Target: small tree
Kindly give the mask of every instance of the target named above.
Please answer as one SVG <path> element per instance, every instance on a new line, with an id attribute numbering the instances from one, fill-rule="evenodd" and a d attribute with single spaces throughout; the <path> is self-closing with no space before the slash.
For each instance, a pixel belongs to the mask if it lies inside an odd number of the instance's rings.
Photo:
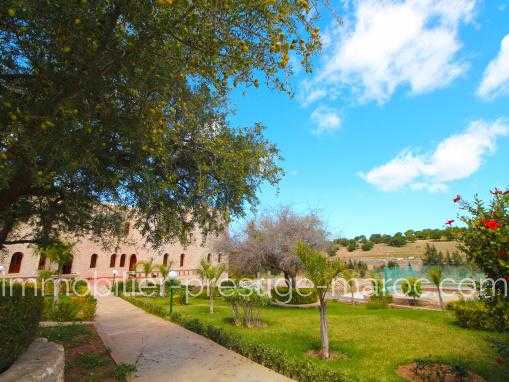
<path id="1" fill-rule="evenodd" d="M 208 284 L 209 302 L 209 312 L 212 314 L 214 311 L 213 306 L 213 301 L 214 289 L 218 281 L 221 276 L 225 271 L 225 267 L 222 263 L 216 266 L 213 265 L 204 258 L 200 261 L 200 266 L 198 272 L 202 280 L 206 280 Z"/>
<path id="2" fill-rule="evenodd" d="M 68 263 L 73 259 L 74 255 L 73 250 L 74 244 L 67 242 L 58 240 L 46 245 L 39 245 L 35 247 L 34 253 L 40 256 L 44 256 L 51 262 L 57 265 L 57 277 L 54 283 L 53 293 L 54 295 L 53 303 L 56 304 L 59 302 L 60 288 L 61 276 L 63 269 L 64 265 Z"/>
<path id="3" fill-rule="evenodd" d="M 442 265 L 444 262 L 444 257 L 441 251 L 438 251 L 434 245 L 426 244 L 426 248 L 423 257 L 423 264 L 426 265 Z"/>
<path id="4" fill-rule="evenodd" d="M 361 249 L 364 251 L 368 251 L 372 249 L 373 249 L 374 245 L 375 244 L 371 241 L 364 241 L 361 245 Z"/>
<path id="5" fill-rule="evenodd" d="M 326 359 L 330 358 L 329 347 L 327 308 L 326 294 L 330 288 L 331 282 L 344 268 L 343 264 L 340 260 L 328 258 L 318 250 L 303 242 L 299 242 L 296 247 L 295 252 L 302 264 L 304 272 L 307 278 L 312 282 L 318 296 L 320 304 L 320 330 L 322 349 L 322 357 Z"/>
<path id="6" fill-rule="evenodd" d="M 439 301 L 441 309 L 445 308 L 444 307 L 441 291 L 441 287 L 440 285 L 442 281 L 443 277 L 443 273 L 441 268 L 436 266 L 431 268 L 428 271 L 428 276 L 430 280 L 437 288 L 439 299 Z"/>
<path id="7" fill-rule="evenodd" d="M 159 271 L 163 280 L 166 280 L 170 271 L 171 263 L 169 266 L 162 264 L 160 264 L 157 268 Z"/>
<path id="8" fill-rule="evenodd" d="M 408 277 L 401 285 L 401 289 L 404 294 L 412 298 L 412 302 L 415 306 L 416 302 L 416 299 L 420 297 L 422 293 L 422 284 L 421 282 L 418 278 L 414 277 Z"/>
<path id="9" fill-rule="evenodd" d="M 357 280 L 358 274 L 354 269 L 350 269 L 346 268 L 341 271 L 341 273 L 346 282 L 347 292 L 348 290 L 351 294 L 351 301 L 353 305 L 355 302 L 354 296 L 355 288 L 357 284 Z"/>
<path id="10" fill-rule="evenodd" d="M 145 261 L 141 262 L 138 264 L 138 268 L 141 268 L 142 271 L 145 276 L 145 278 L 148 278 L 149 274 L 154 271 L 155 267 L 156 267 L 153 263 L 153 259 L 148 260 L 150 261 Z"/>

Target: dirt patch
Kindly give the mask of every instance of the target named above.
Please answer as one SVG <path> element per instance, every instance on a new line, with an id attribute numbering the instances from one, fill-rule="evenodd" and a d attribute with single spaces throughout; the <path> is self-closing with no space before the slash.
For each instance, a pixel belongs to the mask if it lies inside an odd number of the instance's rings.
<path id="1" fill-rule="evenodd" d="M 41 335 L 46 337 L 51 341 L 56 342 L 63 345 L 65 350 L 65 382 L 71 382 L 92 381 L 111 382 L 116 381 L 115 375 L 116 365 L 97 333 L 93 325 L 75 325 L 66 327 L 60 326 L 42 329 Z"/>
<path id="2" fill-rule="evenodd" d="M 338 360 L 345 360 L 349 357 L 345 354 L 340 352 L 330 351 L 330 356 L 329 360 L 335 361 Z M 313 358 L 323 359 L 321 350 L 310 350 L 306 352 L 306 355 Z"/>
<path id="3" fill-rule="evenodd" d="M 415 362 L 410 364 L 400 366 L 397 370 L 397 374 L 407 381 L 416 382 L 433 382 L 437 381 L 450 382 L 486 382 L 484 378 L 470 371 L 464 369 L 441 363 L 426 363 L 424 364 Z"/>

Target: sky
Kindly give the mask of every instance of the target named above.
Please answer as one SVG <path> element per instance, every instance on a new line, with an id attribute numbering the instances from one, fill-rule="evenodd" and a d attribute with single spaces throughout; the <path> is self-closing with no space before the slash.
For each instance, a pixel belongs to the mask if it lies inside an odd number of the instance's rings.
<path id="1" fill-rule="evenodd" d="M 311 75 L 297 68 L 291 80 L 294 97 L 265 87 L 234 90 L 231 100 L 236 113 L 230 119 L 235 126 L 247 126 L 260 122 L 266 126 L 266 137 L 280 148 L 285 175 L 277 188 L 264 185 L 259 191 L 258 213 L 286 205 L 303 214 L 311 210 L 318 212 L 328 227 L 332 237 L 350 237 L 361 234 L 392 233 L 409 229 L 442 228 L 447 219 L 457 219 L 459 211 L 452 200 L 457 193 L 469 201 L 477 194 L 487 201 L 490 190 L 495 187 L 505 189 L 509 183 L 509 0 L 347 0 L 333 3 L 334 10 L 342 19 L 341 25 L 326 11 L 320 12 L 319 24 L 322 35 L 323 50 L 315 57 Z M 240 227 L 243 221 L 236 221 L 233 226 Z"/>

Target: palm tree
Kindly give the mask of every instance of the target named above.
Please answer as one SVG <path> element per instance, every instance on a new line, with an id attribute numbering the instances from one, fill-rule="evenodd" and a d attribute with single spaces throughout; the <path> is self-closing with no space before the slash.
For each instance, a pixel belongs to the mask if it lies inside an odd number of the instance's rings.
<path id="1" fill-rule="evenodd" d="M 327 257 L 318 250 L 303 242 L 298 242 L 295 252 L 301 261 L 304 272 L 309 280 L 312 281 L 315 290 L 319 298 L 320 304 L 320 332 L 322 348 L 322 357 L 326 359 L 330 358 L 329 345 L 328 328 L 327 307 L 326 294 L 330 288 L 331 283 L 336 276 L 343 270 L 344 266 L 340 260 Z"/>
<path id="2" fill-rule="evenodd" d="M 159 271 L 163 280 L 163 281 L 167 279 L 172 264 L 170 261 L 170 264 L 168 266 L 163 264 L 158 265 L 157 268 Z"/>
<path id="3" fill-rule="evenodd" d="M 437 288 L 439 299 L 439 301 L 441 309 L 444 309 L 444 306 L 441 291 L 441 284 L 443 277 L 443 273 L 441 268 L 439 267 L 433 267 L 428 270 L 428 275 L 431 281 Z"/>
<path id="4" fill-rule="evenodd" d="M 68 263 L 73 259 L 74 255 L 73 249 L 74 245 L 73 243 L 66 242 L 58 240 L 52 243 L 44 245 L 40 245 L 35 248 L 35 253 L 40 256 L 44 256 L 51 262 L 57 265 L 57 276 L 54 285 L 53 290 L 54 288 L 53 295 L 54 293 L 53 303 L 56 304 L 59 302 L 60 288 L 61 275 L 63 270 L 64 265 Z"/>
<path id="5" fill-rule="evenodd" d="M 210 263 L 204 258 L 200 261 L 200 267 L 197 271 L 202 279 L 207 281 L 209 290 L 209 312 L 212 313 L 214 312 L 213 307 L 213 300 L 214 290 L 218 280 L 225 271 L 225 266 L 222 264 L 215 266 Z"/>
<path id="6" fill-rule="evenodd" d="M 355 287 L 357 283 L 357 280 L 358 274 L 355 270 L 351 269 L 344 269 L 341 273 L 345 280 L 348 291 L 351 293 L 351 300 L 352 304 L 355 304 L 354 294 L 355 292 Z"/>
<path id="7" fill-rule="evenodd" d="M 155 269 L 155 265 L 153 263 L 153 259 L 151 259 L 148 261 L 139 262 L 138 267 L 140 267 L 145 276 L 145 278 L 148 278 L 149 274 Z"/>

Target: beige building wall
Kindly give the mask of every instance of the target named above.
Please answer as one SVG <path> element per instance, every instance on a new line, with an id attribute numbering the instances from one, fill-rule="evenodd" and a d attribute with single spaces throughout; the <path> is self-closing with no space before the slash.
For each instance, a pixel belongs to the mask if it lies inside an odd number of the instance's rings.
<path id="1" fill-rule="evenodd" d="M 204 243 L 200 235 L 196 235 L 191 244 L 185 247 L 178 243 L 163 246 L 155 250 L 145 243 L 138 231 L 133 230 L 122 244 L 106 249 L 99 243 L 88 239 L 79 240 L 74 247 L 74 255 L 70 275 L 88 279 L 113 278 L 113 270 L 117 271 L 116 278 L 126 278 L 130 276 L 144 277 L 140 266 L 136 267 L 136 272 L 129 272 L 130 259 L 134 254 L 137 263 L 153 259 L 153 263 L 157 265 L 162 264 L 167 253 L 168 263 L 171 270 L 175 270 L 181 280 L 197 278 L 197 269 L 202 258 L 209 258 L 212 264 L 227 263 L 226 256 L 216 251 L 213 246 L 220 238 L 210 235 Z M 4 277 L 25 279 L 37 277 L 40 257 L 34 253 L 34 248 L 29 245 L 8 245 L 7 250 L 7 255 L 0 258 L 0 264 L 4 266 Z M 16 252 L 23 253 L 19 272 L 9 273 L 9 268 L 14 255 Z M 47 262 L 44 269 L 55 270 L 57 265 Z M 98 255 L 95 267 L 91 267 L 91 261 L 94 254 Z M 110 266 L 111 256 L 115 254 L 114 266 Z M 121 265 L 121 256 L 125 254 L 125 264 Z M 157 267 L 153 273 L 153 277 L 159 277 Z M 183 262 L 181 265 L 181 256 L 183 256 Z"/>

